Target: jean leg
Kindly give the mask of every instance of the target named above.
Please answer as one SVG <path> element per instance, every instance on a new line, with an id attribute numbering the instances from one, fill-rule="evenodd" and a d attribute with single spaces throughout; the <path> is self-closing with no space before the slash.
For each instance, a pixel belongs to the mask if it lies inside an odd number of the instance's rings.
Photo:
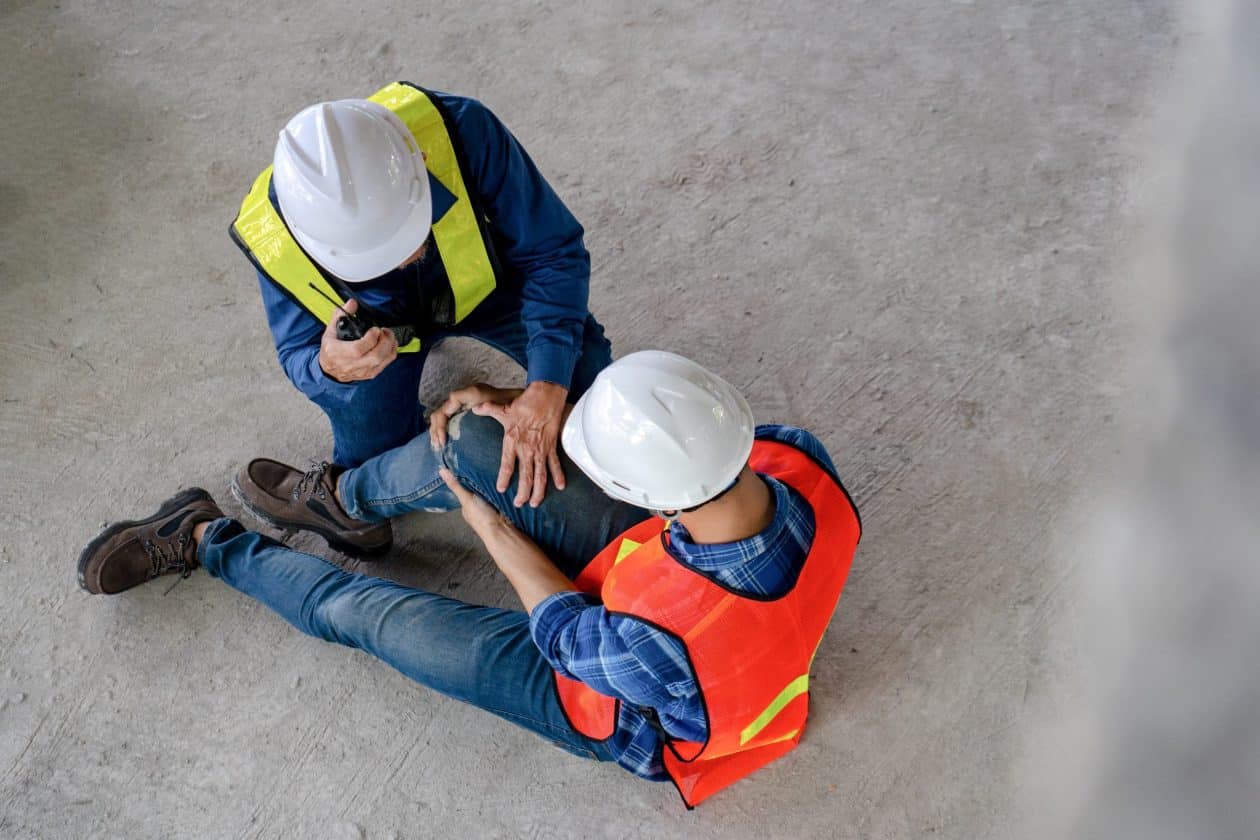
<path id="1" fill-rule="evenodd" d="M 449 440 L 442 454 L 447 465 L 463 484 L 489 501 L 521 531 L 532 539 L 566 576 L 573 580 L 596 554 L 626 530 L 651 516 L 650 512 L 615 500 L 603 493 L 560 449 L 560 458 L 566 481 L 565 490 L 549 489 L 539 507 L 515 506 L 516 476 L 503 494 L 496 489 L 503 435 L 502 427 L 496 420 L 466 412 L 452 419 Z"/>
<path id="2" fill-rule="evenodd" d="M 503 436 L 502 426 L 494 419 L 464 412 L 453 417 L 448 427 L 448 443 L 439 454 L 433 451 L 427 430 L 404 446 L 370 459 L 359 468 L 347 471 L 340 479 L 340 493 L 344 509 L 353 517 L 377 522 L 417 510 L 442 511 L 458 509 L 458 501 L 441 480 L 437 470 L 446 465 L 466 486 L 486 498 L 521 531 L 531 538 L 571 580 L 605 546 L 625 530 L 652 515 L 648 511 L 613 500 L 592 483 L 561 449 L 561 461 L 568 486 L 562 491 L 551 488 L 538 508 L 514 506 L 516 477 L 503 494 L 496 490 Z"/>
<path id="3" fill-rule="evenodd" d="M 321 639 L 365 651 L 424 686 L 476 706 L 535 733 L 577 755 L 604 760 L 612 759 L 606 745 L 586 739 L 568 725 L 554 689 L 552 672 L 530 637 L 528 616 L 522 612 L 470 604 L 393 582 L 347 572 L 317 557 L 292 550 L 227 518 L 210 524 L 198 549 L 199 560 L 210 574 L 266 605 L 299 630 Z"/>
<path id="4" fill-rule="evenodd" d="M 458 500 L 441 479 L 438 471 L 444 464 L 442 455 L 432 450 L 430 434 L 427 428 L 407 443 L 371 458 L 358 467 L 342 474 L 339 480 L 339 493 L 343 507 L 351 517 L 367 521 L 382 521 L 415 511 L 441 512 L 459 509 Z"/>
<path id="5" fill-rule="evenodd" d="M 316 397 L 312 400 L 325 412 L 331 424 L 334 438 L 333 460 L 342 466 L 353 467 L 376 455 L 404 444 L 424 430 L 424 409 L 418 398 L 420 378 L 427 352 L 400 355 L 375 378 L 356 383 L 348 393 L 343 389 Z"/>

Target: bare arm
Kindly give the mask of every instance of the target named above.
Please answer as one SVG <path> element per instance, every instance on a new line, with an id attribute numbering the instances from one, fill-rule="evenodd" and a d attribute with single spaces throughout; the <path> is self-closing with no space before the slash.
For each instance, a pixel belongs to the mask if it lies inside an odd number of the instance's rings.
<path id="1" fill-rule="evenodd" d="M 443 479 L 460 501 L 463 517 L 482 540 L 495 563 L 516 591 L 526 611 L 530 612 L 547 597 L 558 592 L 576 590 L 572 583 L 529 538 L 519 531 L 485 500 L 462 485 L 449 470 L 443 469 L 441 473 Z"/>

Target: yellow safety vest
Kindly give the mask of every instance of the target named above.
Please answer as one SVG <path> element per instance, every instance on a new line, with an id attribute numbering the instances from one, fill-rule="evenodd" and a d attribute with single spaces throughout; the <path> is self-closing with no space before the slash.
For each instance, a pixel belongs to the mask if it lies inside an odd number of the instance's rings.
<path id="1" fill-rule="evenodd" d="M 455 196 L 455 203 L 432 226 L 433 237 L 453 292 L 456 324 L 473 311 L 496 287 L 495 262 L 483 212 L 477 207 L 462 175 L 458 140 L 435 97 L 408 82 L 392 83 L 368 98 L 394 112 L 411 131 L 420 149 L 426 153 L 426 169 Z M 269 199 L 272 166 L 268 166 L 255 180 L 230 229 L 231 237 L 263 274 L 292 299 L 326 325 L 344 299 L 300 247 Z M 418 337 L 399 348 L 399 352 L 416 352 L 421 348 Z"/>

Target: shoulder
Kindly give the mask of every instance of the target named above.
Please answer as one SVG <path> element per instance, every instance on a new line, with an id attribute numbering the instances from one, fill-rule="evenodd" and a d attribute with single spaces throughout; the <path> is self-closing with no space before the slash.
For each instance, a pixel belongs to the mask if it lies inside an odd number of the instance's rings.
<path id="1" fill-rule="evenodd" d="M 828 452 L 820 440 L 809 431 L 793 426 L 782 424 L 765 424 L 756 426 L 755 435 L 756 440 L 773 441 L 789 445 L 804 452 L 826 469 L 838 480 L 838 473 Z"/>
<path id="2" fill-rule="evenodd" d="M 455 124 L 462 134 L 467 132 L 484 133 L 493 130 L 501 130 L 501 124 L 490 109 L 479 100 L 469 97 L 433 90 L 426 91 L 432 96 Z"/>

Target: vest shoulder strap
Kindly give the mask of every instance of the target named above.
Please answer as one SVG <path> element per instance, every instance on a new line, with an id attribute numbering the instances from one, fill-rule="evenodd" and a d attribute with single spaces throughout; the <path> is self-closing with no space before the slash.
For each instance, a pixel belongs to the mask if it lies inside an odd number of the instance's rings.
<path id="1" fill-rule="evenodd" d="M 455 196 L 455 203 L 432 225 L 433 236 L 453 293 L 456 323 L 462 320 L 495 289 L 500 274 L 486 218 L 479 205 L 479 199 L 465 182 L 466 160 L 456 132 L 451 131 L 451 121 L 437 98 L 417 86 L 406 83 L 392 83 L 369 97 L 398 115 L 426 155 L 426 169 Z M 228 233 L 256 267 L 291 299 L 326 325 L 345 300 L 303 251 L 270 200 L 272 167 L 268 167 L 254 180 Z M 420 346 L 418 338 L 399 348 L 400 352 L 416 352 Z"/>
<path id="2" fill-rule="evenodd" d="M 399 82 L 388 85 L 368 98 L 390 109 L 406 124 L 426 158 L 426 167 L 455 197 L 455 202 L 447 212 L 433 224 L 433 236 L 454 294 L 456 323 L 460 322 L 495 289 L 498 267 L 484 213 L 479 205 L 479 198 L 469 189 L 464 177 L 468 169 L 466 156 L 452 121 L 436 96 L 411 83 Z"/>

